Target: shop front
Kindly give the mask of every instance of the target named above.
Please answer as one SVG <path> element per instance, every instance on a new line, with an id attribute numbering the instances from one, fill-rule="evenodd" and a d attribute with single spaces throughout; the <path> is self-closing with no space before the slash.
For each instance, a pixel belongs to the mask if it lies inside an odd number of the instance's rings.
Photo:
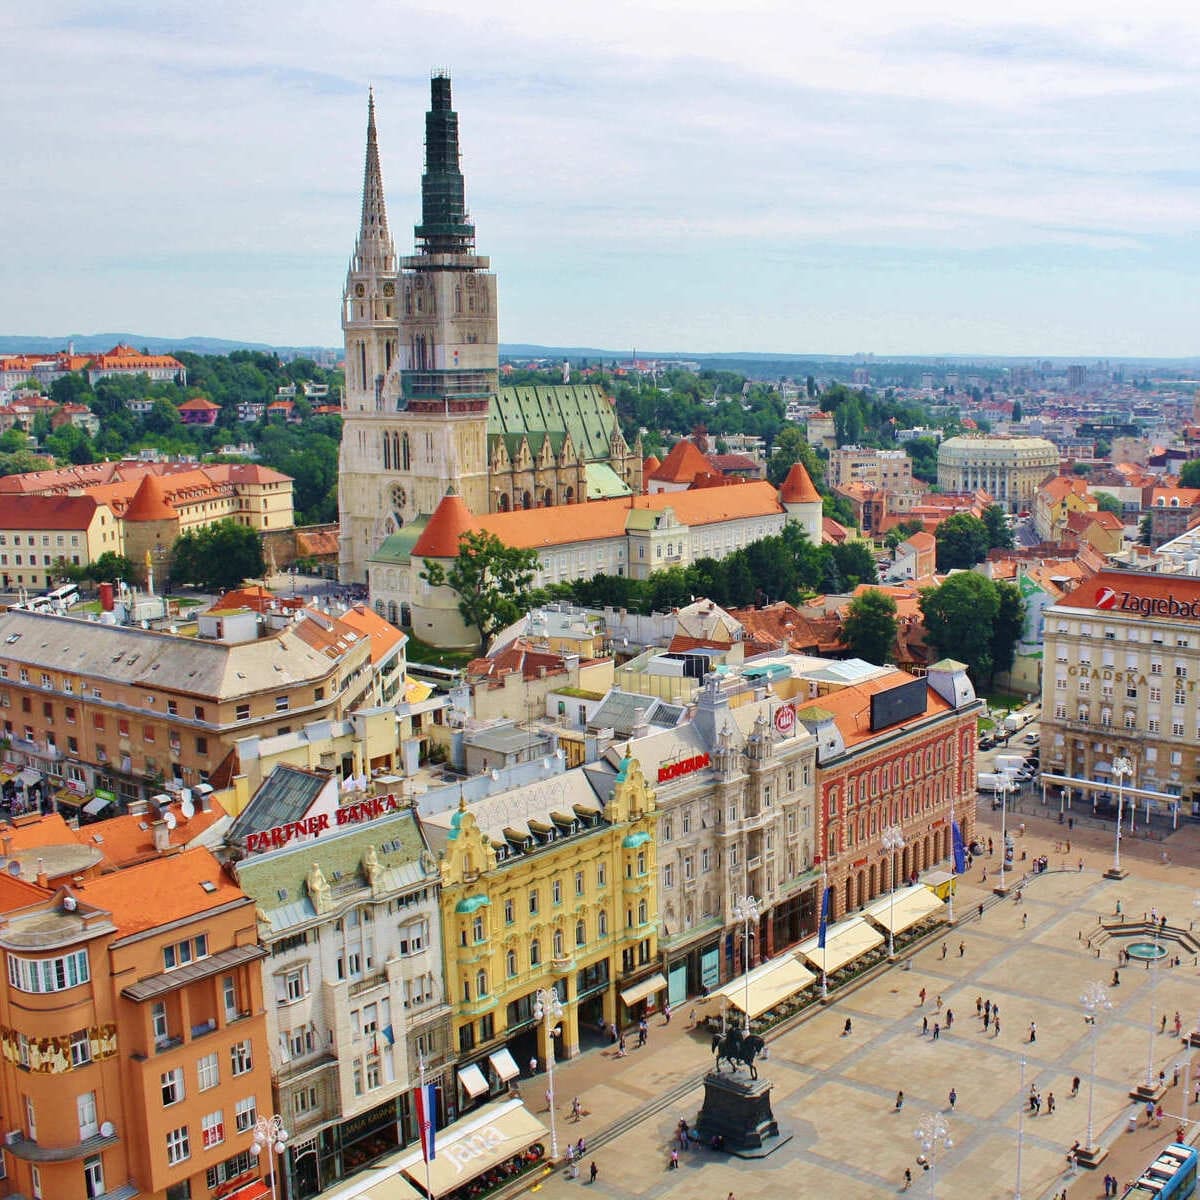
<path id="1" fill-rule="evenodd" d="M 674 1006 L 682 1003 L 688 996 L 703 995 L 719 985 L 721 976 L 721 929 L 715 921 L 714 928 L 701 940 L 688 947 L 684 953 L 668 953 L 665 972 L 669 983 L 669 999 Z"/>
<path id="2" fill-rule="evenodd" d="M 623 1008 L 623 1025 L 635 1022 L 650 1014 L 661 1005 L 664 993 L 667 987 L 667 979 L 662 972 L 657 972 L 625 986 L 619 993 Z"/>

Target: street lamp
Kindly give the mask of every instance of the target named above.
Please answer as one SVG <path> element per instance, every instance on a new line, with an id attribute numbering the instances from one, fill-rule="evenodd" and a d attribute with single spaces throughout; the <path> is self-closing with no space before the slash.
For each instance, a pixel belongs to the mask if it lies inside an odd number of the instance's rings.
<path id="1" fill-rule="evenodd" d="M 920 1120 L 913 1135 L 921 1146 L 925 1160 L 925 1166 L 929 1176 L 929 1197 L 933 1200 L 935 1193 L 935 1181 L 937 1158 L 940 1151 L 953 1149 L 953 1143 L 948 1122 L 941 1113 L 927 1113 Z"/>
<path id="2" fill-rule="evenodd" d="M 1001 895 L 1005 895 L 1007 890 L 1006 879 L 1007 847 L 1007 799 L 1009 784 L 1007 779 L 1001 779 L 998 786 L 1001 798 L 1001 861 L 998 887 L 994 890 Z"/>
<path id="3" fill-rule="evenodd" d="M 1087 1127 L 1084 1147 L 1090 1156 L 1095 1148 L 1094 1133 L 1094 1099 L 1097 1056 L 1098 1032 L 1098 1018 L 1108 1013 L 1113 1007 L 1106 988 L 1100 982 L 1091 982 L 1080 996 L 1080 1002 L 1084 1009 L 1084 1021 L 1090 1026 L 1091 1044 L 1091 1067 L 1090 1071 Z"/>
<path id="4" fill-rule="evenodd" d="M 1023 1055 L 1019 1060 L 1019 1085 L 1018 1094 L 1023 1099 L 1018 1109 L 1018 1130 L 1014 1200 L 1022 1200 L 1021 1188 L 1022 1184 L 1022 1169 L 1025 1107 L 1024 1100 L 1024 1086 L 1026 1059 Z"/>
<path id="5" fill-rule="evenodd" d="M 259 1117 L 256 1122 L 250 1152 L 257 1161 L 264 1152 L 282 1157 L 286 1149 L 286 1143 L 289 1135 L 283 1124 L 282 1116 L 276 1114 Z M 276 1180 L 276 1165 L 273 1160 L 270 1165 L 271 1195 L 273 1200 L 278 1200 Z"/>
<path id="6" fill-rule="evenodd" d="M 1157 1033 L 1155 1025 L 1157 1015 L 1156 1008 L 1156 988 L 1160 972 L 1159 941 L 1159 925 L 1156 921 L 1153 926 L 1153 936 L 1154 958 L 1146 964 L 1151 973 L 1150 994 L 1151 1009 L 1149 1033 L 1146 1085 L 1147 1092 L 1152 1094 L 1155 1090 L 1156 1082 L 1154 1070 L 1154 1052 Z"/>
<path id="7" fill-rule="evenodd" d="M 744 1020 L 743 1031 L 748 1036 L 750 1032 L 749 999 L 750 985 L 749 979 L 750 961 L 749 937 L 751 924 L 757 924 L 760 915 L 759 902 L 753 895 L 746 895 L 735 900 L 731 910 L 733 917 L 743 924 L 743 964 L 745 975 L 745 1005 L 743 1015 Z"/>
<path id="8" fill-rule="evenodd" d="M 555 1108 L 554 1068 L 555 1064 L 555 1027 L 562 1022 L 564 1010 L 556 989 L 539 989 L 536 993 L 536 1001 L 534 1012 L 535 1019 L 544 1022 L 546 1038 L 546 1056 L 548 1075 L 548 1090 L 551 1131 L 551 1160 L 556 1163 L 559 1156 Z"/>
<path id="9" fill-rule="evenodd" d="M 901 826 L 896 824 L 884 828 L 881 837 L 881 845 L 889 860 L 889 876 L 890 894 L 888 940 L 888 955 L 890 959 L 895 957 L 894 932 L 895 854 L 903 849 L 906 845 Z"/>
<path id="10" fill-rule="evenodd" d="M 1121 826 L 1123 805 L 1124 778 L 1133 776 L 1133 765 L 1130 759 L 1123 757 L 1114 757 L 1112 764 L 1112 773 L 1117 782 L 1118 799 L 1113 866 L 1110 874 L 1114 879 L 1123 877 L 1120 861 Z"/>

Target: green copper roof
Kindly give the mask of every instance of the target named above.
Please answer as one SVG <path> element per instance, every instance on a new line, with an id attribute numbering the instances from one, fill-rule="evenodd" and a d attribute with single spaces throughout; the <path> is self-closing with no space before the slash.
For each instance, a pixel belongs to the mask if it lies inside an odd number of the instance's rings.
<path id="1" fill-rule="evenodd" d="M 622 844 L 625 849 L 634 849 L 650 841 L 650 835 L 642 830 L 628 835 L 624 838 Z"/>
<path id="2" fill-rule="evenodd" d="M 414 230 L 424 252 L 458 254 L 472 252 L 475 229 L 467 220 L 464 182 L 460 164 L 457 113 L 451 108 L 451 82 L 448 75 L 437 73 L 431 80 L 431 106 L 426 115 L 426 165 L 422 180 L 422 221 Z"/>
<path id="3" fill-rule="evenodd" d="M 413 521 L 385 539 L 370 557 L 368 562 L 389 565 L 408 565 L 411 559 L 411 551 L 431 518 L 425 515 L 420 515 Z"/>
<path id="4" fill-rule="evenodd" d="M 525 385 L 501 388 L 490 407 L 488 429 L 490 436 L 521 434 L 530 435 L 530 450 L 535 456 L 541 448 L 540 436 L 535 445 L 532 435 L 549 434 L 553 453 L 559 453 L 568 435 L 576 452 L 586 461 L 606 461 L 609 456 L 610 439 L 616 425 L 615 409 L 601 388 L 593 384 L 547 386 Z M 505 438 L 510 454 L 516 445 Z"/>
<path id="5" fill-rule="evenodd" d="M 608 463 L 591 462 L 586 464 L 585 471 L 587 495 L 588 500 L 612 498 L 629 495 L 632 491 Z"/>
<path id="6" fill-rule="evenodd" d="M 471 913 L 482 907 L 490 905 L 490 898 L 480 893 L 460 900 L 455 907 L 455 911 L 459 913 Z"/>

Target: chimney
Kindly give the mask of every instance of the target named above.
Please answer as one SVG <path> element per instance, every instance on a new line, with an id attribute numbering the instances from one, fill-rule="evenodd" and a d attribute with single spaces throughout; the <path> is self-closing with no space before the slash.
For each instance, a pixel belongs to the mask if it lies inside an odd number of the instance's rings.
<path id="1" fill-rule="evenodd" d="M 9 858 L 12 856 L 13 844 L 13 839 L 11 835 L 5 834 L 2 840 L 3 852 L 4 858 Z"/>
<path id="2" fill-rule="evenodd" d="M 45 867 L 43 858 L 39 857 L 37 860 L 37 874 L 36 879 L 38 886 L 45 888 L 48 887 L 49 880 Z"/>
<path id="3" fill-rule="evenodd" d="M 170 830 L 164 820 L 159 819 L 152 822 L 153 844 L 156 852 L 163 853 L 170 848 Z"/>

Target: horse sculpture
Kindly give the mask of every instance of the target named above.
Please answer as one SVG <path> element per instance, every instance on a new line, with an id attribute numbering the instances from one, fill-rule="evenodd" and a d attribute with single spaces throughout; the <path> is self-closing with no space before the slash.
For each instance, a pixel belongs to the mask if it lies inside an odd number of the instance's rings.
<path id="1" fill-rule="evenodd" d="M 765 1050 L 765 1041 L 757 1035 L 744 1035 L 741 1029 L 735 1025 L 731 1027 L 725 1037 L 715 1033 L 712 1040 L 711 1048 L 716 1057 L 716 1072 L 720 1073 L 722 1061 L 729 1062 L 734 1072 L 743 1064 L 747 1066 L 752 1080 L 757 1080 L 758 1076 L 754 1063 L 755 1058 Z"/>

